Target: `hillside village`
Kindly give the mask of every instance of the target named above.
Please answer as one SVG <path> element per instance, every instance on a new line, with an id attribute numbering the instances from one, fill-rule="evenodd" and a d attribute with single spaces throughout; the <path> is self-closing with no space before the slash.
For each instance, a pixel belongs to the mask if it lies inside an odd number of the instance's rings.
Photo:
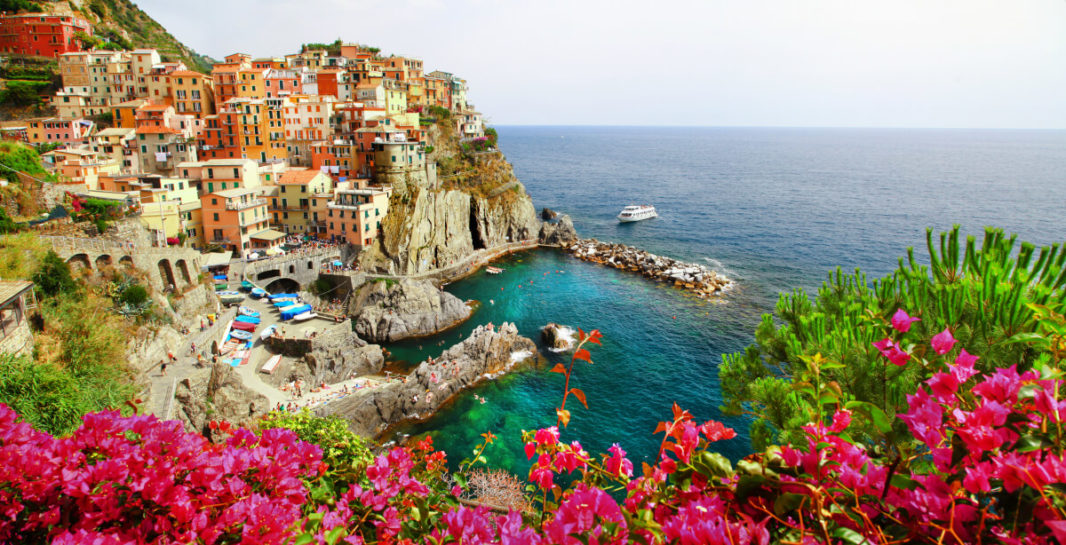
<path id="1" fill-rule="evenodd" d="M 362 248 L 372 245 L 386 214 L 393 181 L 413 174 L 436 179 L 431 132 L 485 149 L 490 147 L 481 115 L 467 100 L 467 82 L 443 70 L 425 73 L 421 59 L 381 55 L 377 48 L 343 43 L 304 46 L 302 51 L 281 57 L 257 58 L 240 52 L 228 56 L 205 74 L 191 70 L 181 61 L 165 62 L 156 50 L 82 50 L 93 27 L 77 17 L 22 13 L 0 16 L 0 53 L 55 57 L 63 84 L 50 101 L 57 115 L 4 123 L 0 130 L 4 139 L 53 149 L 42 154 L 43 164 L 67 200 L 100 200 L 116 204 L 126 216 L 137 216 L 159 246 L 180 244 L 201 250 L 222 250 L 241 260 L 280 253 L 287 236 L 327 241 Z"/>

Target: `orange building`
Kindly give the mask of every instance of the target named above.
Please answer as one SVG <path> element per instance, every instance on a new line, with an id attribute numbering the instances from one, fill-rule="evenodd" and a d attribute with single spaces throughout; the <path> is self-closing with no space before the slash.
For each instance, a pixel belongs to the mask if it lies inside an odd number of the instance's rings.
<path id="1" fill-rule="evenodd" d="M 268 228 L 269 219 L 267 209 L 267 201 L 261 198 L 259 189 L 240 188 L 220 191 L 206 194 L 201 198 L 202 222 L 205 240 L 208 244 L 218 244 L 232 251 L 239 257 L 245 257 L 248 253 L 277 247 L 284 238 L 284 234 Z"/>
<path id="2" fill-rule="evenodd" d="M 206 117 L 201 149 L 203 158 L 247 158 L 262 162 L 285 159 L 287 156 L 282 109 L 271 107 L 266 101 L 258 99 L 238 98 L 227 101 L 217 115 Z"/>
<path id="3" fill-rule="evenodd" d="M 392 193 L 390 188 L 364 188 L 357 189 L 344 189 L 335 191 L 335 199 L 327 205 L 328 210 L 326 219 L 327 227 L 327 234 L 331 240 L 365 247 L 372 245 L 379 232 L 383 218 L 387 212 L 389 197 Z"/>

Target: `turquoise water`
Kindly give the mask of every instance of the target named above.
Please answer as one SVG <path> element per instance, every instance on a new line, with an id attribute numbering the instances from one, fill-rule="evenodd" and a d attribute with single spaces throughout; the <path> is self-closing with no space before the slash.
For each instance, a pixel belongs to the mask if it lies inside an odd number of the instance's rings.
<path id="1" fill-rule="evenodd" d="M 722 355 L 748 346 L 761 313 L 772 311 L 778 292 L 796 287 L 815 288 L 830 269 L 838 265 L 879 276 L 889 272 L 910 245 L 923 251 L 925 226 L 941 230 L 959 222 L 967 232 L 979 234 L 983 225 L 997 225 L 1039 244 L 1066 240 L 1066 224 L 1061 220 L 1066 198 L 1066 131 L 912 131 L 908 130 L 502 127 L 500 145 L 537 204 L 572 214 L 580 235 L 631 244 L 662 255 L 709 264 L 738 281 L 737 287 L 718 300 L 706 302 L 633 274 L 583 262 L 556 251 L 522 252 L 495 263 L 507 271 L 495 277 L 482 272 L 447 287 L 457 297 L 481 300 L 482 308 L 465 324 L 438 337 L 390 346 L 394 356 L 416 362 L 463 338 L 478 324 L 513 321 L 523 334 L 539 341 L 539 328 L 550 322 L 603 331 L 603 346 L 591 348 L 594 365 L 579 363 L 572 384 L 587 392 L 590 409 L 567 403 L 574 417 L 563 439 L 580 441 L 591 452 L 601 452 L 617 441 L 638 461 L 654 457 L 660 440 L 651 433 L 675 401 L 701 419 L 721 419 L 741 433 L 738 438 L 720 444 L 722 452 L 734 459 L 750 453 L 744 420 L 721 418 L 717 370 Z M 486 453 L 491 463 L 524 475 L 528 467 L 518 439 L 520 431 L 554 424 L 564 377 L 547 371 L 561 356 L 542 349 L 550 361 L 546 367 L 515 373 L 466 393 L 432 419 L 406 431 L 432 434 L 456 463 L 480 441 L 479 434 L 490 430 L 502 439 Z M 656 205 L 661 218 L 622 226 L 613 218 L 624 205 L 647 202 Z M 488 399 L 482 405 L 472 394 Z"/>

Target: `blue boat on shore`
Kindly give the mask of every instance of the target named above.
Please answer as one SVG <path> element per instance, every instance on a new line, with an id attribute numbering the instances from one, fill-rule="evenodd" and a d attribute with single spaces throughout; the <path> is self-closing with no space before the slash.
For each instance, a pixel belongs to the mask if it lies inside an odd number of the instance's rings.
<path id="1" fill-rule="evenodd" d="M 252 324 L 259 324 L 261 321 L 259 317 L 255 317 L 243 315 L 235 317 L 235 321 L 240 322 Z"/>
<path id="2" fill-rule="evenodd" d="M 261 298 L 267 296 L 267 292 L 260 288 L 252 288 L 250 293 L 252 297 L 257 298 Z"/>
<path id="3" fill-rule="evenodd" d="M 281 299 L 292 298 L 297 298 L 300 296 L 295 293 L 282 293 L 278 294 L 274 294 L 268 295 L 269 300 L 273 301 Z"/>
<path id="4" fill-rule="evenodd" d="M 313 311 L 313 306 L 306 304 L 286 308 L 281 310 L 281 320 L 290 320 L 303 313 Z"/>

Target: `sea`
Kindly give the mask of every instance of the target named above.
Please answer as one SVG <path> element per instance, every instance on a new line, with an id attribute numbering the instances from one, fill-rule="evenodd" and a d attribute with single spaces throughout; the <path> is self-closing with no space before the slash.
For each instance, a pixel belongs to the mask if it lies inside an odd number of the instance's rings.
<path id="1" fill-rule="evenodd" d="M 499 437 L 485 452 L 487 464 L 525 476 L 529 466 L 520 441 L 522 431 L 555 425 L 565 377 L 549 371 L 556 362 L 569 362 L 568 355 L 551 352 L 540 341 L 540 329 L 549 322 L 603 333 L 602 345 L 589 347 L 593 363 L 576 363 L 570 385 L 586 392 L 588 409 L 570 397 L 571 422 L 561 433 L 564 441 L 577 441 L 592 454 L 618 443 L 636 463 L 655 460 L 662 437 L 653 433 L 658 422 L 670 419 L 674 402 L 700 420 L 719 419 L 739 433 L 716 447 L 733 461 L 752 453 L 746 418 L 722 416 L 718 372 L 723 356 L 749 346 L 762 315 L 772 311 L 780 293 L 802 288 L 812 296 L 832 269 L 863 270 L 871 280 L 890 273 L 910 246 L 925 257 L 925 230 L 946 231 L 954 224 L 980 239 L 986 226 L 996 226 L 1038 245 L 1066 242 L 1066 131 L 761 128 L 706 128 L 499 126 L 499 145 L 536 205 L 571 215 L 580 236 L 628 244 L 661 255 L 707 265 L 733 279 L 736 286 L 710 302 L 632 274 L 580 261 L 554 249 L 517 253 L 493 263 L 506 271 L 498 276 L 480 272 L 445 288 L 462 299 L 477 299 L 482 305 L 468 322 L 441 335 L 389 345 L 395 357 L 413 365 L 467 336 L 479 324 L 510 322 L 539 344 L 545 361 L 468 390 L 426 422 L 404 428 L 402 434 L 434 436 L 435 445 L 447 451 L 453 465 L 470 456 L 486 431 Z M 635 223 L 618 223 L 616 215 L 629 204 L 654 204 L 660 217 Z"/>

